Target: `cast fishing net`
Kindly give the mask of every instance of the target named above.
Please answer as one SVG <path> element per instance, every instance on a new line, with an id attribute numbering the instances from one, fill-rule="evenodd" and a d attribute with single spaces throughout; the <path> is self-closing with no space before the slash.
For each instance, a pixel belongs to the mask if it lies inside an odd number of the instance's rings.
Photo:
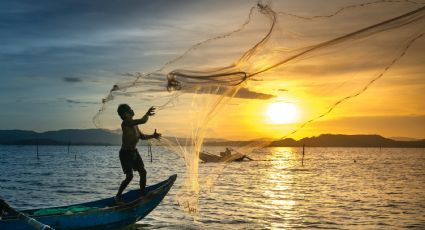
<path id="1" fill-rule="evenodd" d="M 388 75 L 405 76 L 413 71 L 409 63 L 402 61 L 412 48 L 424 49 L 423 37 L 425 26 L 425 6 L 422 2 L 381 0 L 370 2 L 353 1 L 349 4 L 336 1 L 332 9 L 319 9 L 315 12 L 305 12 L 299 13 L 288 10 L 287 2 L 258 3 L 249 10 L 246 21 L 234 30 L 195 44 L 154 72 L 127 74 L 128 80 L 117 82 L 103 100 L 102 107 L 93 119 L 97 127 L 107 129 L 119 129 L 120 120 L 116 113 L 117 105 L 127 103 L 142 115 L 151 105 L 158 108 L 157 115 L 141 128 L 146 133 L 152 133 L 154 129 L 163 134 L 163 138 L 153 144 L 166 148 L 179 155 L 185 163 L 187 172 L 185 184 L 178 194 L 178 202 L 189 214 L 198 211 L 198 196 L 200 192 L 208 190 L 225 164 L 219 164 L 210 175 L 199 175 L 199 153 L 202 149 L 205 138 L 237 138 L 243 131 L 253 139 L 261 138 L 261 132 L 274 132 L 282 137 L 292 137 L 303 131 L 312 131 L 311 124 L 318 120 L 339 115 L 337 108 L 359 98 L 378 80 Z M 283 101 L 295 104 L 301 112 L 296 123 L 282 125 L 271 125 L 262 121 L 265 105 L 275 101 Z M 267 146 L 270 142 L 253 140 L 237 149 L 248 154 L 255 148 Z M 412 60 L 424 59 L 423 53 Z M 314 2 L 308 1 L 304 4 L 310 4 Z"/>

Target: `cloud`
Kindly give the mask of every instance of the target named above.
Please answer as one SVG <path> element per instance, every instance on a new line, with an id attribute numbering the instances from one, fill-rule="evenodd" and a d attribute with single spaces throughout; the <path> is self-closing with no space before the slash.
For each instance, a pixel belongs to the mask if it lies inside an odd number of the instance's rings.
<path id="1" fill-rule="evenodd" d="M 249 99 L 267 100 L 272 98 L 276 97 L 275 95 L 267 94 L 259 92 L 252 91 L 247 88 L 241 88 L 235 96 L 236 98 Z"/>
<path id="2" fill-rule="evenodd" d="M 76 100 L 70 99 L 66 99 L 66 102 L 70 104 L 78 104 L 91 105 L 100 104 L 99 102 L 83 101 Z"/>
<path id="3" fill-rule="evenodd" d="M 250 89 L 246 88 L 242 88 L 235 94 L 234 98 L 249 99 L 266 100 L 277 97 L 275 95 L 258 92 L 252 91 Z M 209 91 L 211 90 L 204 91 L 200 90 L 195 92 L 194 90 L 190 89 L 186 89 L 185 92 L 190 93 L 209 94 L 215 94 L 220 95 L 225 93 L 226 88 L 222 87 L 217 90 Z"/>
<path id="4" fill-rule="evenodd" d="M 64 76 L 63 81 L 73 83 L 78 82 L 82 82 L 83 80 L 81 78 L 75 77 L 65 77 Z"/>
<path id="5" fill-rule="evenodd" d="M 241 88 L 234 96 L 234 98 L 249 99 L 266 100 L 277 97 L 276 95 L 253 91 L 248 88 Z M 113 91 L 114 95 L 119 96 L 132 97 L 138 95 L 143 95 L 145 96 L 149 94 L 167 92 L 165 87 L 161 88 L 154 87 L 149 89 L 130 91 Z M 185 93 L 210 94 L 219 95 L 226 94 L 225 91 L 227 90 L 224 86 L 216 90 L 211 90 L 207 87 L 208 88 L 198 90 L 194 88 L 186 88 L 181 90 Z M 287 91 L 282 89 L 281 91 Z"/>

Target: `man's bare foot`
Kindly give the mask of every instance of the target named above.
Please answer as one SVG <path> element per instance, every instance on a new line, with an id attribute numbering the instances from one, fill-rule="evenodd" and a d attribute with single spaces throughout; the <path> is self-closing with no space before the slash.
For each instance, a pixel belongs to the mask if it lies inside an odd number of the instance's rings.
<path id="1" fill-rule="evenodd" d="M 119 205 L 125 204 L 122 198 L 122 196 L 118 195 L 117 194 L 114 198 L 116 204 Z"/>
<path id="2" fill-rule="evenodd" d="M 141 197 L 139 198 L 146 197 L 146 192 L 145 191 L 141 191 L 140 189 L 139 193 L 139 197 Z"/>

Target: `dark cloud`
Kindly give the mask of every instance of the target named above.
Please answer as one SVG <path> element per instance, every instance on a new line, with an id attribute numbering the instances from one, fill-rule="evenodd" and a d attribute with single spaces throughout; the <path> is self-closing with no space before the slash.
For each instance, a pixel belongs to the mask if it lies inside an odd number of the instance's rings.
<path id="1" fill-rule="evenodd" d="M 119 92 L 114 92 L 114 95 L 121 96 L 129 97 L 133 97 L 138 94 L 142 92 L 131 92 L 117 91 Z"/>
<path id="2" fill-rule="evenodd" d="M 235 94 L 234 98 L 249 99 L 266 100 L 277 97 L 275 95 L 258 92 L 252 91 L 250 89 L 246 88 L 242 88 Z M 127 91 L 116 91 L 115 90 L 114 95 L 119 96 L 132 97 L 138 94 L 143 94 L 144 92 L 146 97 L 146 93 L 154 93 L 163 92 L 165 91 L 165 87 L 162 89 L 150 89 L 139 91 L 125 92 Z M 186 93 L 211 94 L 221 95 L 225 93 L 226 88 L 223 87 L 217 90 L 200 90 L 188 89 L 184 89 L 182 90 Z"/>
<path id="3" fill-rule="evenodd" d="M 249 99 L 266 100 L 277 97 L 275 95 L 252 91 L 250 89 L 246 88 L 242 88 L 235 94 L 234 98 Z M 196 93 L 203 94 L 215 94 L 220 95 L 225 93 L 226 88 L 223 87 L 217 90 L 200 90 L 196 91 Z M 185 90 L 185 92 L 191 93 L 195 93 L 195 91 L 191 90 Z"/>
<path id="4" fill-rule="evenodd" d="M 101 104 L 97 102 L 86 101 L 82 101 L 70 99 L 66 99 L 66 102 L 70 104 L 77 104 L 88 105 Z"/>
<path id="5" fill-rule="evenodd" d="M 22 75 L 39 75 L 57 79 L 65 73 L 69 73 L 88 82 L 87 78 L 78 75 L 89 75 L 96 70 L 100 70 L 104 72 L 125 72 L 129 70 L 150 68 L 162 64 L 175 52 L 180 53 L 184 47 L 192 44 L 192 40 L 183 39 L 194 34 L 176 28 L 177 24 L 184 25 L 185 20 L 191 21 L 189 28 L 194 25 L 205 24 L 193 18 L 202 16 L 201 11 L 207 5 L 216 9 L 222 9 L 221 4 L 232 5 L 237 4 L 224 1 L 181 1 L 163 0 L 151 1 L 129 0 L 118 1 L 106 0 L 95 0 L 91 1 L 77 0 L 72 1 L 66 0 L 51 1 L 45 0 L 38 2 L 27 0 L 18 0 L 14 1 L 0 1 L 0 67 L 2 74 L 14 77 Z M 71 80 L 62 79 L 66 82 L 79 82 Z M 174 37 L 182 37 L 180 41 L 176 41 Z"/>
<path id="6" fill-rule="evenodd" d="M 235 96 L 237 98 L 250 99 L 267 100 L 276 97 L 275 95 L 268 94 L 257 92 L 252 91 L 247 88 L 241 88 Z"/>
<path id="7" fill-rule="evenodd" d="M 84 81 L 80 78 L 76 77 L 65 77 L 62 79 L 66 82 L 74 83 L 76 82 L 80 82 Z"/>
<path id="8" fill-rule="evenodd" d="M 139 36 L 157 35 L 159 20 L 164 15 L 174 6 L 174 1 L 145 1 L 133 0 L 115 1 L 105 0 L 83 1 L 79 0 L 73 1 L 46 1 L 36 2 L 25 0 L 18 0 L 14 1 L 0 1 L 0 68 L 5 75 L 22 75 L 28 72 L 35 74 L 48 76 L 54 79 L 60 73 L 77 71 L 83 73 L 95 69 L 117 69 L 116 61 L 125 57 L 140 62 L 136 57 L 140 52 L 144 40 Z M 63 79 L 67 82 L 76 82 L 71 80 Z M 120 42 L 125 38 L 129 42 Z M 150 19 L 157 23 L 149 23 Z M 126 65 L 121 67 L 126 70 Z M 130 32 L 136 31 L 135 35 Z"/>

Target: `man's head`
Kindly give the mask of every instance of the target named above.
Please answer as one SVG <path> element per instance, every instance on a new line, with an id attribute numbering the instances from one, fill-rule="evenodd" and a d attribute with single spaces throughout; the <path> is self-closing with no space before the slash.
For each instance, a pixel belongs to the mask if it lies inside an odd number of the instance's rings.
<path id="1" fill-rule="evenodd" d="M 120 104 L 118 107 L 117 111 L 119 116 L 120 116 L 122 120 L 129 119 L 127 118 L 132 118 L 134 116 L 134 112 L 128 104 Z"/>

